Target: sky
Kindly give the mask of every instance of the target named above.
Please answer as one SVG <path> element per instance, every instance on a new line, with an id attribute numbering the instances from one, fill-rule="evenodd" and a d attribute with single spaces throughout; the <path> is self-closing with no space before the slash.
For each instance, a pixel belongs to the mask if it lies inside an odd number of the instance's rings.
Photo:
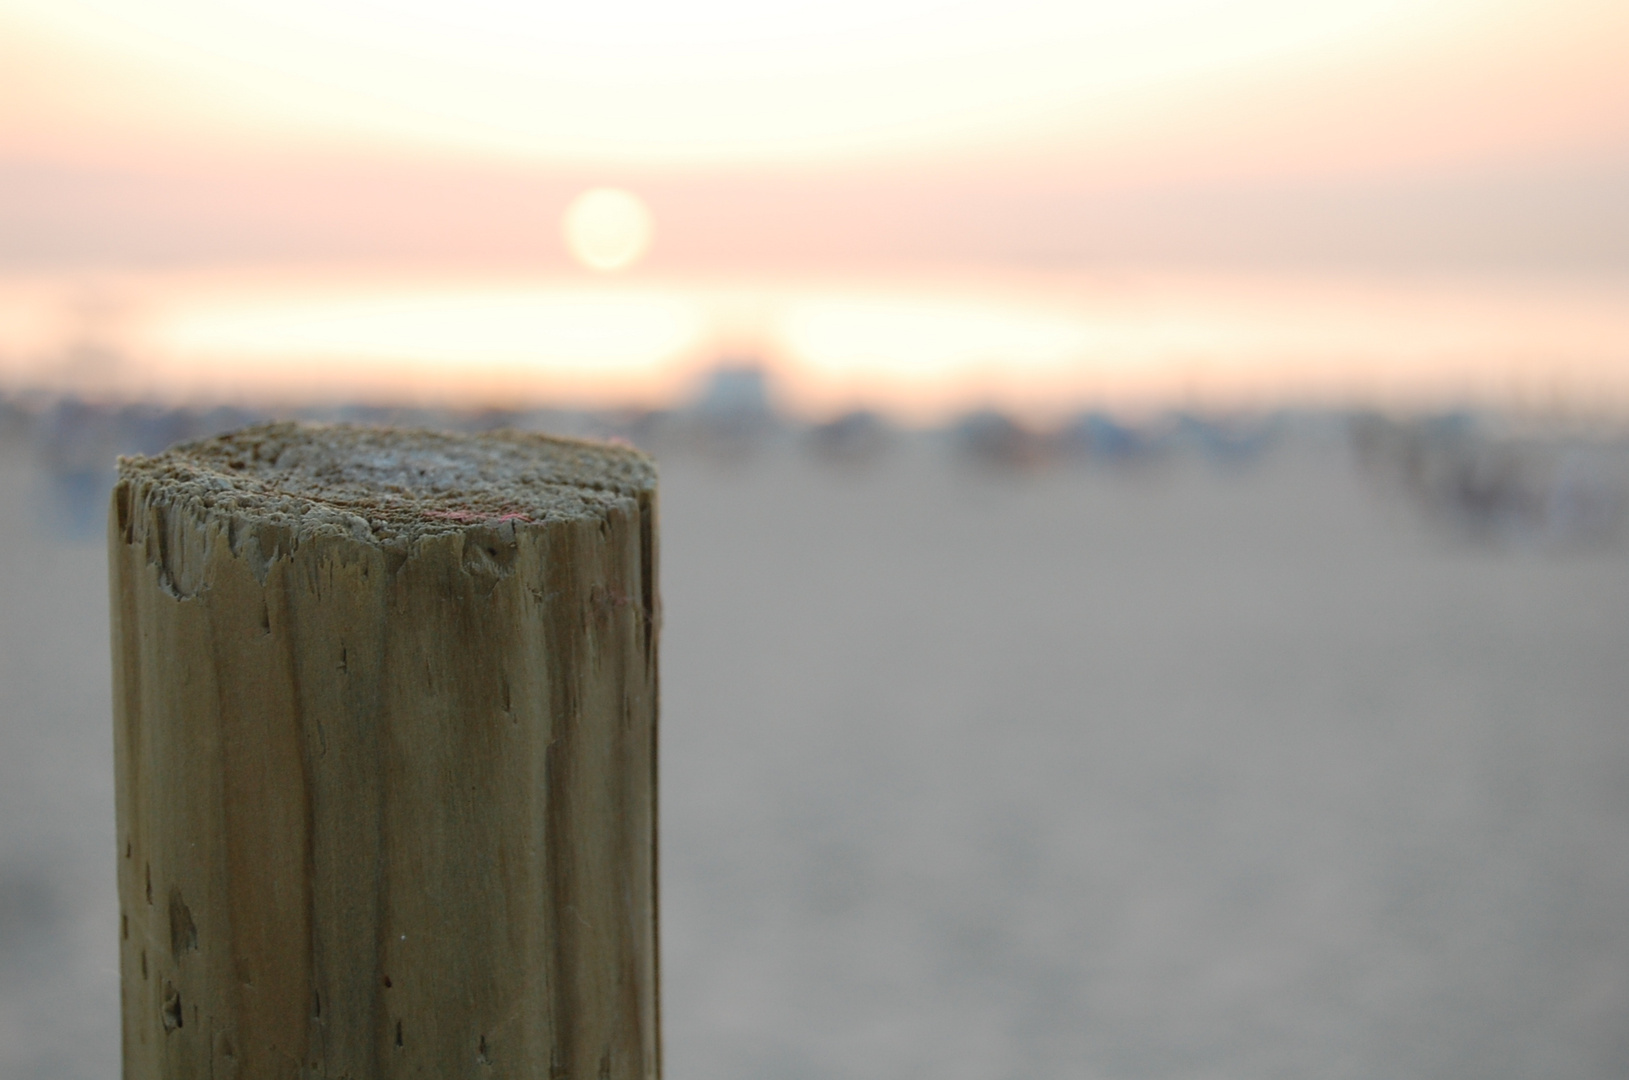
<path id="1" fill-rule="evenodd" d="M 687 317 L 714 320 L 684 348 L 723 349 L 717 310 L 776 304 L 782 340 L 791 334 L 785 288 L 831 297 L 835 282 L 886 282 L 855 301 L 926 290 L 943 305 L 980 274 L 987 312 L 1019 285 L 1136 272 L 1139 281 L 1191 281 L 1191 274 L 1384 279 L 1403 295 L 1417 278 L 1617 278 L 1629 273 L 1629 8 L 1611 0 L 1325 0 L 1150 0 L 1137 4 L 1030 0 L 845 0 L 767 5 L 731 0 L 578 4 L 411 0 L 0 0 L 0 272 L 21 279 L 167 274 L 196 284 L 210 269 L 288 267 L 318 281 L 320 267 L 408 268 L 467 281 L 540 274 L 563 288 L 686 290 Z M 653 226 L 630 269 L 584 266 L 562 238 L 562 216 L 588 189 L 630 191 Z M 1580 328 L 1571 300 L 1531 325 L 1531 349 L 1563 323 Z M 1044 312 L 992 352 L 1043 339 Z"/>
<path id="2" fill-rule="evenodd" d="M 663 225 L 662 257 L 673 265 L 856 260 L 1238 260 L 1610 265 L 1629 254 L 1629 63 L 1629 6 L 1604 0 L 1448 0 L 1438 3 L 1155 0 L 1142 4 L 877 0 L 768 5 L 719 0 L 680 5 L 624 1 L 597 4 L 144 0 L 0 0 L 0 260 L 7 262 L 358 257 L 499 260 L 555 256 L 554 219 L 585 185 L 631 186 L 655 206 Z"/>

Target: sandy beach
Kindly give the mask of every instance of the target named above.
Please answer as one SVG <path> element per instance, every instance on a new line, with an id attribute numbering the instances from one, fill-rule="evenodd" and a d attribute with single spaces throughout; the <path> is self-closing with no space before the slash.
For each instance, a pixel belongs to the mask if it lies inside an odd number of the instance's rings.
<path id="1" fill-rule="evenodd" d="M 1335 435 L 1290 440 L 1251 466 L 1225 470 L 1183 458 L 1132 471 L 1072 466 L 1029 472 L 978 470 L 926 439 L 904 441 L 866 467 L 837 466 L 781 446 L 732 462 L 679 453 L 663 459 L 662 926 L 666 1073 L 673 1080 L 1035 1080 L 1039 1078 L 1623 1078 L 1629 1061 L 1629 552 L 1461 543 L 1424 522 L 1355 467 L 1347 441 Z M 16 439 L 0 447 L 0 537 L 9 556 L 0 567 L 0 1075 L 9 1080 L 109 1080 L 118 1073 L 116 924 L 105 568 L 102 539 L 55 529 L 48 480 Z"/>

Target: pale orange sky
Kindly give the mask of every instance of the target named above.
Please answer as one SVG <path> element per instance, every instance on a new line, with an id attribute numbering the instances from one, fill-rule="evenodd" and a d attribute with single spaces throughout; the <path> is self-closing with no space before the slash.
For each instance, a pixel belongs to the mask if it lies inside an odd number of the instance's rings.
<path id="1" fill-rule="evenodd" d="M 661 222 L 661 266 L 903 261 L 1355 261 L 1611 265 L 1629 258 L 1629 6 L 1618 0 L 1445 0 L 1440 3 L 1147 0 L 1142 4 L 895 0 L 769 6 L 726 0 L 667 5 L 626 0 L 561 9 L 495 0 L 456 3 L 284 0 L 0 0 L 0 257 L 6 264 L 360 258 L 559 263 L 554 222 L 582 186 L 609 181 L 640 192 Z"/>
<path id="2" fill-rule="evenodd" d="M 1616 0 L 1140 0 L 838 0 L 774 6 L 740 0 L 612 0 L 573 6 L 483 0 L 0 0 L 0 380 L 160 397 L 298 394 L 580 402 L 671 399 L 723 350 L 762 353 L 806 412 L 870 403 L 928 418 L 990 400 L 1033 411 L 1196 394 L 1219 402 L 1569 398 L 1629 408 L 1629 4 Z M 586 189 L 608 185 L 635 192 L 655 220 L 654 245 L 630 268 L 596 276 L 568 256 L 561 215 Z M 114 368 L 73 358 L 116 355 Z"/>

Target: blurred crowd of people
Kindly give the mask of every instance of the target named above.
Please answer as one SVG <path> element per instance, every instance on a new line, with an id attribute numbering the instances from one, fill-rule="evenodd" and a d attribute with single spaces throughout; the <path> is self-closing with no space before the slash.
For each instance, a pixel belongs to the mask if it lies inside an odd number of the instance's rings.
<path id="1" fill-rule="evenodd" d="M 1629 503 L 1629 463 L 1624 440 L 1539 429 L 1460 411 L 1406 421 L 1375 414 L 1357 416 L 1350 425 L 1355 456 L 1365 470 L 1454 535 L 1477 543 L 1514 543 L 1569 548 L 1611 546 L 1622 540 Z"/>
<path id="2" fill-rule="evenodd" d="M 590 411 L 552 408 L 463 410 L 350 404 L 281 409 L 223 406 L 204 409 L 148 403 L 96 402 L 70 396 L 0 395 L 0 442 L 26 449 L 46 482 L 45 511 L 55 528 L 87 537 L 99 531 L 119 455 L 156 453 L 180 441 L 209 436 L 276 416 L 323 422 L 402 425 L 466 431 L 512 428 L 575 437 L 624 440 L 658 454 L 697 454 L 726 462 L 784 448 L 836 466 L 865 467 L 906 442 L 927 444 L 964 467 L 1000 474 L 1086 466 L 1145 476 L 1175 461 L 1201 461 L 1223 471 L 1251 468 L 1285 443 L 1338 445 L 1384 490 L 1399 496 L 1453 535 L 1478 542 L 1535 542 L 1566 547 L 1617 544 L 1629 513 L 1629 434 L 1596 431 L 1586 435 L 1469 411 L 1402 417 L 1373 412 L 1279 412 L 1228 415 L 1181 411 L 1134 417 L 1093 408 L 1046 426 L 991 407 L 971 412 L 935 429 L 905 429 L 875 411 L 856 409 L 819 422 L 798 422 L 776 407 L 766 370 L 749 361 L 723 363 L 708 375 L 694 399 L 673 408 Z"/>

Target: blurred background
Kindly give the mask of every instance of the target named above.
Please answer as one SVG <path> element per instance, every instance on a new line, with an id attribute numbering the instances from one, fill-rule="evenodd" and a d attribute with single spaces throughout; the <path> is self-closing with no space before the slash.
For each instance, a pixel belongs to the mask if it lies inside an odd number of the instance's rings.
<path id="1" fill-rule="evenodd" d="M 526 4 L 504 0 L 0 0 L 0 500 L 0 1014 L 0 1078 L 108 1078 L 119 1071 L 104 517 L 114 458 L 270 417 L 532 430 L 633 440 L 662 462 L 664 515 L 663 924 L 667 1074 L 672 1078 L 1629 1077 L 1629 82 L 1629 8 L 1617 1 L 959 0 Z"/>

